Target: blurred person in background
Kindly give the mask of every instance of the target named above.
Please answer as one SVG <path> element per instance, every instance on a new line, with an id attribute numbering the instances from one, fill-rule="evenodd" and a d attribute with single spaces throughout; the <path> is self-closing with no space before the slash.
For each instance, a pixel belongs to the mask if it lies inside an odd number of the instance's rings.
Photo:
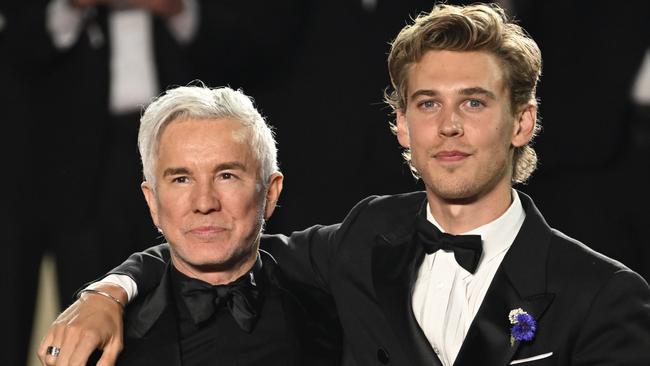
<path id="1" fill-rule="evenodd" d="M 626 2 L 624 7 L 615 10 L 610 1 L 552 1 L 518 0 L 510 2 L 512 9 L 521 23 L 538 43 L 544 56 L 544 76 L 538 90 L 543 131 L 535 146 L 541 155 L 539 169 L 528 185 L 522 186 L 522 190 L 536 197 L 550 224 L 567 231 L 596 250 L 623 262 L 650 280 L 650 238 L 644 233 L 650 218 L 650 189 L 650 139 L 648 135 L 650 120 L 644 117 L 641 98 L 633 98 L 632 89 L 650 42 L 650 2 L 641 0 Z"/>

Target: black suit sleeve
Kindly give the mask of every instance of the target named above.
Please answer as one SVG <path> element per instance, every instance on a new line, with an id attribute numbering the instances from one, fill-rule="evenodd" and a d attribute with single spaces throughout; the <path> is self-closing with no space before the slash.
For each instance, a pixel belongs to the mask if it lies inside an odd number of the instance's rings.
<path id="1" fill-rule="evenodd" d="M 584 320 L 584 325 L 577 337 L 576 347 L 573 353 L 572 365 L 624 365 L 628 366 L 637 365 L 650 365 L 650 290 L 647 283 L 637 274 L 629 270 L 625 269 L 616 272 L 608 282 L 601 288 Z"/>
<path id="2" fill-rule="evenodd" d="M 311 287 L 315 287 L 330 294 L 330 285 L 329 281 L 330 273 L 339 254 L 340 244 L 351 227 L 355 225 L 360 215 L 376 197 L 371 196 L 358 203 L 350 212 L 342 223 L 329 226 L 314 226 L 301 232 L 295 232 L 288 238 L 281 235 L 267 237 L 263 240 L 261 248 L 267 250 L 274 256 L 289 279 Z"/>
<path id="3" fill-rule="evenodd" d="M 132 278 L 136 283 L 138 287 L 138 293 L 143 294 L 148 293 L 154 289 L 158 284 L 163 276 L 166 264 L 170 257 L 169 244 L 160 244 L 160 245 L 149 248 L 142 252 L 138 252 L 133 254 L 124 262 L 107 274 L 117 274 L 126 275 Z"/>
<path id="4" fill-rule="evenodd" d="M 286 276 L 293 281 L 328 292 L 328 284 L 329 262 L 335 255 L 335 236 L 340 226 L 340 224 L 329 226 L 314 226 L 301 232 L 295 232 L 289 237 L 282 235 L 265 236 L 261 244 L 261 249 L 268 251 L 278 262 Z"/>

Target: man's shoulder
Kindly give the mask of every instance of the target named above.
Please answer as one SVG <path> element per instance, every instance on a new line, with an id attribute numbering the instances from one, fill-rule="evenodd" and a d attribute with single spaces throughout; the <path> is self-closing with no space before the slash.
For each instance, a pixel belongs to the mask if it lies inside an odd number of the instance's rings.
<path id="1" fill-rule="evenodd" d="M 414 204 L 418 204 L 422 203 L 424 199 L 426 199 L 426 191 L 416 191 L 410 192 L 388 195 L 376 195 L 370 196 L 360 202 L 368 202 L 368 204 L 380 209 L 383 208 L 399 207 L 404 205 L 409 206 Z"/>
<path id="2" fill-rule="evenodd" d="M 524 241 L 529 241 L 535 245 L 548 246 L 548 256 L 541 254 L 547 250 L 537 252 L 547 263 L 548 269 L 566 278 L 579 279 L 584 275 L 593 279 L 610 276 L 621 271 L 632 271 L 620 262 L 590 248 L 588 244 L 570 236 L 550 226 L 546 221 L 529 196 L 519 192 L 520 198 L 526 214 L 526 220 L 521 230 L 528 230 L 527 235 L 523 236 Z M 532 249 L 526 244 L 524 248 Z M 523 251 L 519 256 L 524 256 Z"/>
<path id="3" fill-rule="evenodd" d="M 620 262 L 592 249 L 588 245 L 553 228 L 548 224 L 529 196 L 519 192 L 522 204 L 526 212 L 526 219 L 522 228 L 525 233 L 519 236 L 520 245 L 515 250 L 516 254 L 513 258 L 529 263 L 536 263 L 546 268 L 549 285 L 564 289 L 569 288 L 573 291 L 579 291 L 585 293 L 595 291 L 612 280 L 631 277 L 636 282 L 644 283 L 640 276 Z M 542 260 L 544 264 L 537 262 Z"/>
<path id="4" fill-rule="evenodd" d="M 370 196 L 359 202 L 350 212 L 346 218 L 346 220 L 360 216 L 365 218 L 380 219 L 387 219 L 400 221 L 404 217 L 414 217 L 426 199 L 426 193 L 423 191 L 418 191 L 392 195 Z"/>
<path id="5" fill-rule="evenodd" d="M 615 259 L 594 250 L 584 243 L 567 235 L 560 231 L 555 229 L 551 229 L 551 238 L 548 261 L 549 268 L 556 278 L 563 282 L 567 281 L 584 285 L 590 283 L 596 286 L 604 285 L 616 277 L 628 277 L 643 281 L 640 275 L 633 271 L 624 264 Z"/>

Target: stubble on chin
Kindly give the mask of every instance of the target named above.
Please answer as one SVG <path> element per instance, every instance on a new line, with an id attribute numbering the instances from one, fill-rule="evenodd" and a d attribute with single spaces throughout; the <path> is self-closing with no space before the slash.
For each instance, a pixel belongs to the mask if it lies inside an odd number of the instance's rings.
<path id="1" fill-rule="evenodd" d="M 508 176 L 508 166 L 504 163 L 492 162 L 481 167 L 472 174 L 467 174 L 468 172 L 461 169 L 447 170 L 440 172 L 432 172 L 424 182 L 428 190 L 441 201 L 451 204 L 469 204 L 475 202 L 495 189 L 500 183 L 504 179 Z"/>
<path id="2" fill-rule="evenodd" d="M 428 191 L 441 201 L 451 204 L 465 204 L 473 202 L 478 196 L 476 187 L 469 182 L 455 177 L 451 177 L 445 178 L 441 177 L 437 177 L 430 180 L 430 183 L 425 182 Z"/>
<path id="3" fill-rule="evenodd" d="M 433 194 L 435 198 L 443 202 L 456 203 L 468 202 L 472 200 L 476 190 L 475 184 L 475 180 L 465 176 L 462 167 L 444 167 L 426 166 L 427 169 L 421 170 L 416 166 L 429 194 Z"/>

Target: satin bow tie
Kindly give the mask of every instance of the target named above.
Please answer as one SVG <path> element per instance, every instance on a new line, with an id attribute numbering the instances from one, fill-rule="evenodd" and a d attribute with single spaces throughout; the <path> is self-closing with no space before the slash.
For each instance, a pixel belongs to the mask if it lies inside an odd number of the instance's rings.
<path id="1" fill-rule="evenodd" d="M 480 258 L 482 253 L 482 243 L 480 235 L 453 235 L 441 232 L 436 226 L 424 218 L 423 215 L 418 215 L 415 225 L 418 239 L 427 254 L 431 254 L 441 249 L 447 251 L 453 251 L 456 260 L 458 264 L 472 274 L 475 273 Z"/>
<path id="2" fill-rule="evenodd" d="M 259 315 L 257 311 L 259 298 L 259 290 L 254 280 L 253 272 L 249 272 L 244 276 L 232 283 L 225 285 L 217 285 L 213 286 L 202 281 L 190 278 L 180 284 L 181 295 L 195 324 L 199 324 L 209 319 L 219 307 L 226 306 L 241 329 L 250 333 Z"/>

